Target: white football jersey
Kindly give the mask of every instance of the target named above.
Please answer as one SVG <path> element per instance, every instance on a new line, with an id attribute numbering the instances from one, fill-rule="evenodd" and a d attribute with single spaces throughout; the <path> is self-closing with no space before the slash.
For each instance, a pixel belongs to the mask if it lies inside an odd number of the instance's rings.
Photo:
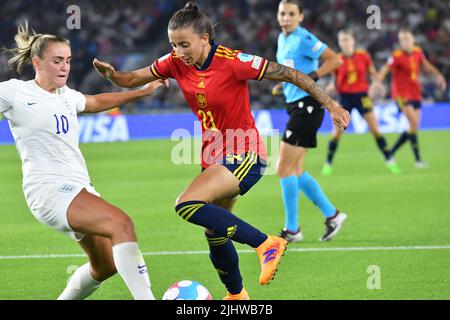
<path id="1" fill-rule="evenodd" d="M 88 185 L 90 180 L 85 161 L 79 148 L 79 131 L 77 114 L 85 109 L 86 98 L 82 94 L 65 86 L 53 94 L 39 87 L 34 80 L 26 81 L 13 79 L 0 83 L 0 111 L 8 121 L 22 162 L 23 180 L 24 189 L 40 183 L 67 181 Z"/>

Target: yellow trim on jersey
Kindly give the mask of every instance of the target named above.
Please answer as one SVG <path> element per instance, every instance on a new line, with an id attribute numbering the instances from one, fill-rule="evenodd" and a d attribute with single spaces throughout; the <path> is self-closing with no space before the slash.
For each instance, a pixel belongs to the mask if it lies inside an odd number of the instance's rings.
<path id="1" fill-rule="evenodd" d="M 267 60 L 265 60 L 265 61 L 262 68 L 261 69 L 256 80 L 261 81 L 265 73 L 268 66 L 269 61 Z"/>
<path id="2" fill-rule="evenodd" d="M 239 52 L 239 50 L 232 50 L 221 45 L 220 44 L 216 50 L 217 51 L 222 51 L 226 52 L 230 54 L 235 54 Z"/>
<path id="3" fill-rule="evenodd" d="M 215 54 L 227 56 L 231 58 L 233 58 L 237 55 L 235 54 L 230 54 L 226 52 L 220 51 L 218 51 L 216 50 Z"/>
<path id="4" fill-rule="evenodd" d="M 396 49 L 395 51 L 394 49 L 393 56 L 395 57 L 399 57 L 406 53 L 401 49 Z M 421 48 L 422 47 L 414 46 L 411 52 L 415 53 L 419 53 L 423 51 Z"/>
<path id="5" fill-rule="evenodd" d="M 403 53 L 403 51 L 399 49 L 397 49 L 393 52 L 393 56 L 396 57 L 400 57 Z"/>
<path id="6" fill-rule="evenodd" d="M 366 54 L 368 53 L 366 50 L 359 48 L 355 50 L 355 53 Z"/>
<path id="7" fill-rule="evenodd" d="M 159 74 L 154 66 L 154 64 L 152 64 L 150 69 L 153 75 L 158 78 L 161 79 L 165 79 L 164 77 Z"/>
<path id="8" fill-rule="evenodd" d="M 222 54 L 220 54 L 216 52 L 215 55 L 215 56 L 222 57 L 227 59 L 234 60 L 235 58 L 235 56 L 230 56 Z"/>
<path id="9" fill-rule="evenodd" d="M 217 53 L 217 51 L 230 54 L 235 54 L 239 52 L 238 50 L 230 50 L 224 47 L 220 48 L 222 47 L 218 47 L 216 50 Z"/>
<path id="10" fill-rule="evenodd" d="M 236 54 L 240 51 L 236 50 L 233 50 L 233 51 L 229 49 L 219 45 L 219 46 L 216 50 L 215 55 L 221 57 L 228 58 L 226 59 L 234 60 L 236 56 Z"/>
<path id="11" fill-rule="evenodd" d="M 243 162 L 233 173 L 236 177 L 236 178 L 242 182 L 244 178 L 248 173 L 251 168 L 257 161 L 258 155 L 254 152 L 248 152 Z"/>

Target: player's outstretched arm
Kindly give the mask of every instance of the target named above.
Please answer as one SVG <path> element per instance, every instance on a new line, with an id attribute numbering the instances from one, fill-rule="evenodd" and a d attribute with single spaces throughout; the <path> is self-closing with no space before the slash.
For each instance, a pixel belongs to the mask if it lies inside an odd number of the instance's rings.
<path id="1" fill-rule="evenodd" d="M 118 86 L 127 88 L 131 88 L 141 86 L 153 81 L 157 80 L 151 72 L 149 66 L 138 70 L 127 72 L 122 72 L 116 71 L 114 67 L 110 64 L 106 62 L 100 61 L 97 59 L 93 59 L 93 65 L 96 70 L 100 75 L 108 80 L 112 83 Z"/>
<path id="2" fill-rule="evenodd" d="M 447 86 L 445 77 L 442 74 L 428 59 L 424 58 L 423 64 L 423 68 L 425 72 L 429 75 L 434 76 L 441 91 L 445 91 L 446 87 Z"/>
<path id="3" fill-rule="evenodd" d="M 349 125 L 350 119 L 350 114 L 335 101 L 325 93 L 315 81 L 305 74 L 301 72 L 277 63 L 270 61 L 265 74 L 264 78 L 272 80 L 292 83 L 308 93 L 329 111 L 332 117 L 333 121 L 339 128 L 344 129 Z"/>
<path id="4" fill-rule="evenodd" d="M 109 93 L 105 93 L 94 95 L 85 95 L 86 99 L 86 107 L 84 111 L 86 113 L 95 113 L 104 111 L 112 109 L 116 107 L 139 99 L 153 94 L 157 88 L 163 86 L 163 85 L 168 86 L 168 80 L 156 80 L 146 85 L 141 89 L 124 92 Z"/>

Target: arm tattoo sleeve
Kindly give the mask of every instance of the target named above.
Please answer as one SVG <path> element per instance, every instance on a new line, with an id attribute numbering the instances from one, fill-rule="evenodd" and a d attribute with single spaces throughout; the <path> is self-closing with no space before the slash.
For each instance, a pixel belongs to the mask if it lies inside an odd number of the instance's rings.
<path id="1" fill-rule="evenodd" d="M 329 105 L 332 100 L 310 77 L 305 74 L 301 72 L 274 62 L 270 61 L 266 72 L 264 78 L 277 81 L 289 82 L 297 86 L 308 93 L 321 104 L 328 109 Z"/>

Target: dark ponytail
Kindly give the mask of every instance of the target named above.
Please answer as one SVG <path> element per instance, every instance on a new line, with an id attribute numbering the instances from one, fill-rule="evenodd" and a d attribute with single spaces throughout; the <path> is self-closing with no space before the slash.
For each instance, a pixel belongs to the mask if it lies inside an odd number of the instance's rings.
<path id="1" fill-rule="evenodd" d="M 194 2 L 190 1 L 189 3 L 188 1 L 183 9 L 187 11 L 191 10 L 194 11 L 199 11 L 197 4 Z"/>
<path id="2" fill-rule="evenodd" d="M 169 22 L 168 27 L 169 30 L 175 30 L 183 28 L 191 28 L 195 33 L 200 35 L 207 33 L 209 36 L 210 42 L 214 37 L 214 29 L 207 16 L 200 10 L 195 2 L 188 2 L 183 9 L 178 10 L 172 17 Z"/>

